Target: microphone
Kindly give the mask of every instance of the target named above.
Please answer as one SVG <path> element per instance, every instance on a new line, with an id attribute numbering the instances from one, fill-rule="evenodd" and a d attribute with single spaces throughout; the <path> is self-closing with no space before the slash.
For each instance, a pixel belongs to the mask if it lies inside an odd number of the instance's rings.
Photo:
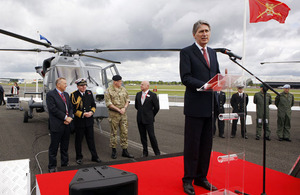
<path id="1" fill-rule="evenodd" d="M 230 57 L 236 58 L 240 60 L 243 58 L 231 52 L 231 50 L 224 48 L 216 48 L 214 49 L 216 52 L 220 52 L 229 56 Z"/>

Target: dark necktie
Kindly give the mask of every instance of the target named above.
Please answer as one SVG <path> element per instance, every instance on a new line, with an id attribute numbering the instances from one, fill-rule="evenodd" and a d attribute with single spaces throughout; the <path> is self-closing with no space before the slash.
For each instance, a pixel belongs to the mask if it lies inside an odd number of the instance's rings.
<path id="1" fill-rule="evenodd" d="M 66 99 L 63 93 L 61 93 L 61 97 L 65 104 L 66 108 L 66 113 L 68 116 L 68 111 Z"/>
<path id="2" fill-rule="evenodd" d="M 207 63 L 208 67 L 210 67 L 210 66 L 207 53 L 205 48 L 202 48 L 203 54 L 204 57 Z"/>

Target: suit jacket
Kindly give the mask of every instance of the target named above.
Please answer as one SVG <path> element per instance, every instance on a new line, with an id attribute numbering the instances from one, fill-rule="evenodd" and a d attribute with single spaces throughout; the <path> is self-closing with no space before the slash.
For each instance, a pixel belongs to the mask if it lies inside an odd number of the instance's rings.
<path id="1" fill-rule="evenodd" d="M 225 92 L 221 91 L 219 92 L 221 93 L 216 92 L 216 95 L 215 93 L 218 102 L 217 106 L 218 104 L 218 110 L 217 108 L 218 113 L 224 113 L 225 111 L 224 106 L 226 102 L 226 96 Z"/>
<path id="2" fill-rule="evenodd" d="M 75 128 L 83 128 L 89 126 L 93 126 L 94 123 L 93 116 L 86 118 L 83 117 L 84 112 L 88 112 L 91 111 L 94 113 L 96 109 L 96 106 L 94 98 L 92 93 L 90 90 L 86 90 L 84 94 L 84 96 L 83 97 L 79 91 L 80 90 L 77 90 L 72 93 L 71 92 L 70 99 L 71 101 L 73 106 L 74 118 L 74 122 Z"/>
<path id="3" fill-rule="evenodd" d="M 246 115 L 247 113 L 247 107 L 249 99 L 248 100 L 248 95 L 245 93 L 243 93 L 243 97 L 241 97 L 240 98 L 239 93 L 236 93 L 232 95 L 231 100 L 230 102 L 233 109 L 233 113 L 238 113 L 245 112 Z"/>
<path id="4" fill-rule="evenodd" d="M 152 92 L 151 93 L 150 89 L 145 99 L 144 104 L 141 103 L 141 101 L 142 91 L 137 93 L 136 95 L 135 102 L 135 107 L 137 110 L 137 121 L 138 123 L 149 124 L 153 123 L 155 121 L 154 117 L 155 117 L 159 110 L 159 101 L 156 94 Z"/>
<path id="5" fill-rule="evenodd" d="M 64 120 L 66 115 L 66 106 L 63 100 L 60 95 L 56 89 L 49 91 L 46 96 L 47 110 L 48 108 L 49 115 L 49 119 L 50 131 L 57 132 L 58 132 L 64 129 L 67 125 L 64 124 Z M 64 92 L 63 93 L 66 99 L 68 111 L 68 115 L 71 117 L 73 117 L 73 110 L 72 105 L 70 101 L 68 93 Z"/>
<path id="6" fill-rule="evenodd" d="M 209 81 L 210 79 L 218 73 L 220 73 L 216 52 L 212 49 L 208 47 L 207 51 L 209 55 L 210 63 L 210 69 L 202 53 L 196 45 L 194 42 L 194 44 L 185 48 L 181 50 L 180 55 L 180 75 L 182 83 L 186 86 L 184 101 L 184 114 L 188 116 L 195 117 L 210 117 L 212 114 L 212 93 L 208 91 L 203 91 L 199 92 L 195 90 L 199 88 Z"/>

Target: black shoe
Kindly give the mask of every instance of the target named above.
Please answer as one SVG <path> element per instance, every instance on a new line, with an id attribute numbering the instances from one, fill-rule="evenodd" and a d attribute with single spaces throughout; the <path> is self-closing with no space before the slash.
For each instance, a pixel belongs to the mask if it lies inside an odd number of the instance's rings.
<path id="1" fill-rule="evenodd" d="M 231 138 L 235 138 L 235 135 L 231 135 Z"/>
<path id="2" fill-rule="evenodd" d="M 129 153 L 127 150 L 128 149 L 123 149 L 122 156 L 125 157 L 130 158 L 134 158 L 134 156 L 130 154 Z"/>
<path id="3" fill-rule="evenodd" d="M 210 190 L 214 191 L 218 190 L 218 189 L 206 180 L 207 181 L 203 181 L 197 182 L 195 180 L 194 184 L 198 186 L 200 186 L 206 189 L 206 190 Z"/>
<path id="4" fill-rule="evenodd" d="M 292 141 L 288 138 L 283 138 L 283 140 L 290 142 Z"/>
<path id="5" fill-rule="evenodd" d="M 65 167 L 69 166 L 69 163 L 65 164 L 62 164 L 61 167 Z"/>
<path id="6" fill-rule="evenodd" d="M 112 159 L 116 159 L 117 157 L 117 155 L 116 148 L 112 148 L 112 152 L 111 157 Z"/>
<path id="7" fill-rule="evenodd" d="M 266 140 L 271 141 L 270 137 L 266 137 Z"/>
<path id="8" fill-rule="evenodd" d="M 195 195 L 195 193 L 193 185 L 190 183 L 185 183 L 184 181 L 183 186 L 184 192 L 189 195 Z"/>
<path id="9" fill-rule="evenodd" d="M 248 139 L 248 136 L 246 135 L 245 136 L 241 136 L 243 137 L 241 138 Z"/>
<path id="10" fill-rule="evenodd" d="M 100 163 L 103 162 L 98 158 L 90 160 L 94 162 Z"/>
<path id="11" fill-rule="evenodd" d="M 161 155 L 160 151 L 158 152 L 157 153 L 156 151 L 155 156 L 157 156 Z"/>
<path id="12" fill-rule="evenodd" d="M 58 171 L 57 170 L 56 168 L 51 168 L 50 170 L 49 168 L 49 173 L 53 173 Z"/>
<path id="13" fill-rule="evenodd" d="M 260 140 L 260 136 L 256 136 L 256 140 Z"/>
<path id="14" fill-rule="evenodd" d="M 79 166 L 80 165 L 82 164 L 82 159 L 77 159 L 76 162 Z"/>
<path id="15" fill-rule="evenodd" d="M 223 135 L 219 135 L 219 137 L 224 138 L 226 137 Z"/>
<path id="16" fill-rule="evenodd" d="M 142 156 L 140 157 L 148 157 L 148 152 L 143 152 Z"/>
<path id="17" fill-rule="evenodd" d="M 283 139 L 281 138 L 279 138 L 278 141 L 283 141 Z"/>

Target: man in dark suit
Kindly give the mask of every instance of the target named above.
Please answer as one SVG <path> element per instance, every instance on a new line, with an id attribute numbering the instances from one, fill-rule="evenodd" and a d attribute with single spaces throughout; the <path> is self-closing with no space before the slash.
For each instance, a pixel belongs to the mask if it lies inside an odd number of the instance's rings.
<path id="1" fill-rule="evenodd" d="M 190 195 L 196 194 L 195 193 L 192 183 L 205 188 L 206 189 L 215 191 L 217 188 L 208 182 L 206 177 L 208 171 L 212 146 L 213 128 L 213 109 L 215 106 L 216 101 L 213 101 L 213 92 L 209 91 L 198 91 L 196 90 L 204 85 L 204 89 L 209 89 L 210 84 L 205 84 L 213 77 L 220 72 L 216 52 L 207 46 L 209 41 L 211 32 L 210 26 L 207 22 L 199 20 L 193 25 L 193 35 L 196 43 L 181 50 L 180 55 L 180 74 L 182 83 L 186 86 L 184 101 L 185 127 L 184 138 L 184 177 L 182 178 L 183 184 L 184 192 Z"/>
<path id="2" fill-rule="evenodd" d="M 225 92 L 221 91 L 217 91 L 215 94 L 216 96 L 217 104 L 217 108 L 215 114 L 215 119 L 217 122 L 218 123 L 219 137 L 224 138 L 225 138 L 224 134 L 224 130 L 225 124 L 224 120 L 219 120 L 218 115 L 225 112 L 224 105 L 226 101 L 226 96 Z M 215 121 L 214 128 L 214 136 L 216 132 L 216 123 Z"/>
<path id="3" fill-rule="evenodd" d="M 248 100 L 249 102 L 248 96 L 243 90 L 244 86 L 237 86 L 238 92 L 232 95 L 231 100 L 230 102 L 233 109 L 233 113 L 238 113 L 240 119 L 241 125 L 241 134 L 243 138 L 248 139 L 248 137 L 246 131 L 246 122 L 247 110 Z M 231 138 L 234 138 L 236 135 L 237 128 L 237 124 L 238 120 L 237 119 L 232 121 L 232 125 Z"/>
<path id="4" fill-rule="evenodd" d="M 82 78 L 75 81 L 77 85 L 78 90 L 74 91 L 70 96 L 71 101 L 73 106 L 74 117 L 75 133 L 76 134 L 75 139 L 76 161 L 77 164 L 81 165 L 83 157 L 82 152 L 82 142 L 85 135 L 86 141 L 92 157 L 91 160 L 95 162 L 100 163 L 101 161 L 98 156 L 96 150 L 94 138 L 94 128 L 93 130 L 94 120 L 93 115 L 96 110 L 96 106 L 92 91 L 86 89 L 87 85 L 87 81 Z"/>
<path id="5" fill-rule="evenodd" d="M 48 166 L 49 172 L 56 172 L 57 161 L 56 159 L 58 148 L 60 145 L 61 161 L 61 166 L 68 166 L 68 151 L 70 132 L 70 124 L 72 120 L 73 112 L 72 105 L 70 101 L 68 93 L 64 92 L 67 86 L 66 79 L 64 78 L 58 78 L 56 81 L 56 88 L 48 92 L 46 96 L 46 101 L 49 114 L 49 122 L 51 138 L 51 142 L 49 148 L 49 162 Z"/>
<path id="6" fill-rule="evenodd" d="M 137 122 L 141 140 L 143 147 L 143 153 L 142 157 L 147 157 L 148 155 L 147 138 L 147 131 L 148 133 L 151 145 L 155 154 L 156 155 L 160 155 L 160 150 L 159 150 L 157 141 L 155 136 L 154 129 L 154 118 L 157 113 L 158 113 L 159 109 L 159 101 L 156 94 L 150 91 L 149 88 L 149 82 L 144 80 L 141 84 L 141 92 L 136 93 L 135 103 L 135 107 L 137 110 Z"/>

